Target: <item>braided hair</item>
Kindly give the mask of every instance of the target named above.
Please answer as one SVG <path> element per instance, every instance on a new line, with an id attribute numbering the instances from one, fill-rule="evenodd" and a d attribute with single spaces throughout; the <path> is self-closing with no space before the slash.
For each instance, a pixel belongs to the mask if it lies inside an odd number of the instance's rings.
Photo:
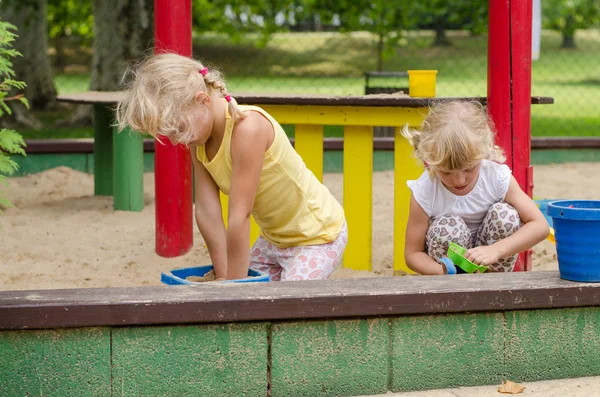
<path id="1" fill-rule="evenodd" d="M 157 55 L 152 55 L 135 66 L 126 75 L 131 77 L 126 85 L 126 97 L 116 105 L 117 127 L 121 130 L 128 126 L 134 130 L 148 134 L 154 137 L 163 136 L 167 138 L 172 142 L 188 145 L 194 140 L 194 108 L 197 104 L 195 97 L 196 93 L 200 91 L 206 92 L 210 96 L 217 95 L 226 99 L 229 112 L 234 120 L 246 117 L 246 113 L 241 110 L 235 100 L 229 95 L 223 76 L 218 70 L 213 68 L 209 69 L 200 62 L 192 58 L 170 53 L 165 53 Z"/>

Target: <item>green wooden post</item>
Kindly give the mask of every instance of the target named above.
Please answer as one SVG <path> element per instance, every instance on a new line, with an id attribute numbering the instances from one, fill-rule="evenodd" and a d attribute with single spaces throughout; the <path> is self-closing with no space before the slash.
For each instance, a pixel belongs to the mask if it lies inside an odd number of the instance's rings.
<path id="1" fill-rule="evenodd" d="M 116 127 L 113 131 L 114 148 L 113 146 L 114 158 L 114 209 L 126 211 L 140 211 L 144 208 L 143 193 L 143 140 L 142 135 L 128 128 L 119 133 Z"/>
<path id="2" fill-rule="evenodd" d="M 113 133 L 111 125 L 113 120 L 112 111 L 106 106 L 102 104 L 96 104 L 93 106 L 94 112 L 94 195 L 109 196 L 113 194 Z"/>

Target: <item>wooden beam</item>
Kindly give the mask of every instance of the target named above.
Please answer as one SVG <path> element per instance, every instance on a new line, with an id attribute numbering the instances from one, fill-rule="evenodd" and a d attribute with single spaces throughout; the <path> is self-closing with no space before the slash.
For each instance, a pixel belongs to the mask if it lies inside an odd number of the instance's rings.
<path id="1" fill-rule="evenodd" d="M 558 272 L 520 272 L 515 273 L 462 275 L 456 276 L 417 276 L 288 282 L 223 284 L 217 283 L 188 286 L 171 286 L 21 291 L 0 291 L 0 330 L 100 326 L 146 325 L 288 320 L 405 315 L 580 307 L 600 305 L 600 284 L 571 282 L 560 279 Z"/>
<path id="2" fill-rule="evenodd" d="M 26 140 L 27 145 L 26 149 L 28 154 L 53 153 L 93 153 L 93 139 L 36 139 L 32 140 Z M 532 137 L 531 144 L 532 149 L 600 149 L 600 138 L 592 137 L 569 137 L 565 138 L 561 137 Z M 379 150 L 394 151 L 394 137 L 375 137 L 373 144 L 374 150 Z M 325 151 L 330 151 L 343 150 L 343 138 L 324 138 L 324 142 L 323 146 Z M 152 139 L 145 139 L 143 143 L 145 152 L 153 152 L 155 147 L 155 141 Z M 290 141 L 294 146 L 294 139 L 291 137 Z"/>
<path id="3" fill-rule="evenodd" d="M 247 93 L 232 93 L 238 103 L 242 104 L 293 105 L 349 106 L 388 106 L 411 107 L 415 108 L 428 106 L 435 103 L 452 100 L 477 101 L 483 104 L 487 104 L 487 97 L 447 97 L 425 98 L 413 98 L 406 96 L 380 94 L 374 95 L 333 96 L 317 95 L 251 94 Z M 57 100 L 61 102 L 80 104 L 101 104 L 114 105 L 125 98 L 125 91 L 111 92 L 90 91 L 86 92 L 58 95 Z M 554 98 L 535 96 L 531 98 L 531 104 L 554 104 Z"/>

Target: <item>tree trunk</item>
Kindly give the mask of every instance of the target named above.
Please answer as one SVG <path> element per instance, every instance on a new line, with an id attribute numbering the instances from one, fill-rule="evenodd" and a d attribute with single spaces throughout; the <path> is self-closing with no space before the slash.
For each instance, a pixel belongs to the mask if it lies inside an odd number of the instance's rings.
<path id="1" fill-rule="evenodd" d="M 381 32 L 378 36 L 377 57 L 378 63 L 377 67 L 377 71 L 383 71 L 383 61 L 384 41 L 384 36 Z"/>
<path id="2" fill-rule="evenodd" d="M 440 24 L 435 26 L 435 32 L 436 34 L 433 46 L 450 46 L 452 45 L 451 41 L 447 37 L 445 28 Z"/>
<path id="3" fill-rule="evenodd" d="M 56 105 L 56 89 L 54 85 L 52 69 L 48 52 L 48 43 L 46 12 L 46 0 L 35 0 L 35 3 L 20 4 L 16 2 L 10 2 L 2 8 L 0 15 L 2 19 L 13 24 L 18 28 L 14 48 L 23 55 L 12 59 L 16 75 L 16 79 L 25 82 L 27 86 L 24 92 L 32 108 L 37 110 L 51 108 Z M 36 128 L 40 128 L 41 124 L 34 115 L 21 104 L 17 103 L 11 103 L 14 113 L 14 119 L 17 123 Z"/>
<path id="4" fill-rule="evenodd" d="M 90 90 L 99 91 L 115 91 L 121 89 L 121 80 L 129 62 L 138 59 L 152 47 L 154 16 L 153 18 L 154 0 L 92 0 L 92 8 L 94 16 L 94 48 L 92 60 Z M 90 122 L 92 115 L 91 106 L 79 106 L 69 119 L 67 123 L 75 123 Z"/>
<path id="5" fill-rule="evenodd" d="M 561 48 L 567 48 L 569 49 L 576 48 L 575 39 L 575 29 L 576 31 L 574 17 L 570 14 L 566 19 L 565 26 L 562 31 L 562 43 Z"/>
<path id="6" fill-rule="evenodd" d="M 570 49 L 576 48 L 574 33 L 563 33 L 562 39 L 562 43 L 561 48 L 565 48 Z"/>

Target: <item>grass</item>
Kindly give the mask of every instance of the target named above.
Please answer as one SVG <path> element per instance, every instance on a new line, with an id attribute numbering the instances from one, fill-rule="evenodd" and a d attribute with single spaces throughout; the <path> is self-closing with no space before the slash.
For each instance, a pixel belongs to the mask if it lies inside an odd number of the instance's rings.
<path id="1" fill-rule="evenodd" d="M 364 93 L 364 71 L 376 70 L 375 39 L 364 31 L 345 35 L 332 33 L 277 33 L 265 48 L 256 48 L 250 35 L 242 42 L 234 44 L 219 34 L 205 34 L 194 38 L 194 56 L 217 66 L 225 73 L 229 90 L 233 92 L 286 93 L 302 94 L 359 95 Z M 560 35 L 550 31 L 543 31 L 541 57 L 532 64 L 532 96 L 553 96 L 555 105 L 532 105 L 532 135 L 537 136 L 600 136 L 600 72 L 597 66 L 600 62 L 600 30 L 579 31 L 576 37 L 578 49 L 568 50 L 560 49 Z M 438 69 L 437 96 L 485 96 L 487 87 L 487 36 L 472 37 L 461 32 L 451 33 L 450 37 L 453 43 L 451 47 L 430 47 L 433 37 L 430 32 L 415 32 L 408 35 L 406 40 L 385 63 L 385 70 Z M 86 74 L 57 75 L 55 80 L 60 93 L 86 91 L 90 77 Z M 64 136 L 68 131 L 60 130 L 45 131 L 45 136 Z M 406 87 L 406 80 L 389 80 L 379 82 Z M 69 136 L 91 133 L 89 129 L 71 131 Z M 31 138 L 36 133 L 29 131 Z"/>

